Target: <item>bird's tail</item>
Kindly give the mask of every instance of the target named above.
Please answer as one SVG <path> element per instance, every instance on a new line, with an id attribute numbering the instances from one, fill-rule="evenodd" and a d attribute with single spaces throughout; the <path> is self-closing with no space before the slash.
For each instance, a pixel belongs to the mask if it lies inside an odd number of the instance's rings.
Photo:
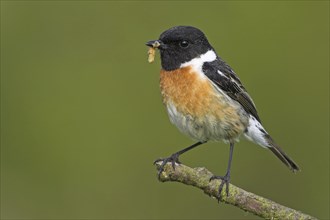
<path id="1" fill-rule="evenodd" d="M 274 141 L 271 137 L 271 136 L 267 134 L 264 136 L 269 145 L 268 146 L 269 149 L 285 164 L 291 171 L 295 172 L 300 171 L 300 169 L 296 163 L 287 155 L 286 154 Z"/>
<path id="2" fill-rule="evenodd" d="M 254 117 L 250 115 L 248 128 L 247 126 L 246 130 L 244 134 L 247 138 L 255 143 L 256 143 L 263 147 L 270 149 L 282 162 L 294 172 L 298 171 L 300 170 L 297 164 L 284 153 L 282 149 L 278 146 L 266 131 L 258 120 Z"/>

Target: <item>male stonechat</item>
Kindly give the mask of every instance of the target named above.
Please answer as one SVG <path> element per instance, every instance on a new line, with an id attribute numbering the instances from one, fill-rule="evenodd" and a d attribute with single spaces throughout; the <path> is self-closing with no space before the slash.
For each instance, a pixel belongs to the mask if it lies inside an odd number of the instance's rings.
<path id="1" fill-rule="evenodd" d="M 173 168 L 175 168 L 175 163 L 179 163 L 179 156 L 184 153 L 196 147 L 209 141 L 223 141 L 230 145 L 230 150 L 227 170 L 224 176 L 211 176 L 210 181 L 217 178 L 221 180 L 218 193 L 220 199 L 222 189 L 226 184 L 226 191 L 227 197 L 229 192 L 230 171 L 234 145 L 238 140 L 242 134 L 251 141 L 273 152 L 288 168 L 294 172 L 299 170 L 298 166 L 274 141 L 263 126 L 257 112 L 256 107 L 252 99 L 231 67 L 219 57 L 208 41 L 204 33 L 200 30 L 194 27 L 188 26 L 176 26 L 165 31 L 160 35 L 159 40 L 150 41 L 145 44 L 154 49 L 159 49 L 161 58 L 160 85 L 162 98 L 170 120 L 180 131 L 198 142 L 184 149 L 173 154 L 169 157 L 156 160 L 155 162 L 162 161 L 158 175 L 163 171 L 164 165 L 168 162 L 172 163 Z"/>

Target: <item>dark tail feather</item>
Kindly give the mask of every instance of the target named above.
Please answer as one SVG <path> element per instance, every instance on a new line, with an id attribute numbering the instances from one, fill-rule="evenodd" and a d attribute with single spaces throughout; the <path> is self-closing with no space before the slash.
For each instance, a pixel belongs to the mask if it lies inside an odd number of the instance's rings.
<path id="1" fill-rule="evenodd" d="M 291 159 L 290 158 L 290 157 L 286 155 L 282 149 L 277 145 L 269 135 L 267 135 L 266 138 L 270 146 L 268 148 L 284 163 L 291 171 L 295 172 L 300 171 L 300 169 L 296 163 Z"/>

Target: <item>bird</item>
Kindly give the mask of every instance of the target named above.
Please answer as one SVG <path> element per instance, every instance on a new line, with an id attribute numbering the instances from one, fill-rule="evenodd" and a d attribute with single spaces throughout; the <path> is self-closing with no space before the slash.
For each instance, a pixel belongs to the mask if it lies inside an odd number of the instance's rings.
<path id="1" fill-rule="evenodd" d="M 229 143 L 229 158 L 225 175 L 221 176 L 213 175 L 209 181 L 219 179 L 221 182 L 218 189 L 218 198 L 220 201 L 222 189 L 226 186 L 226 195 L 229 196 L 229 187 L 234 146 L 242 136 L 262 147 L 268 149 L 278 157 L 291 171 L 295 172 L 301 170 L 298 166 L 282 149 L 271 137 L 262 124 L 255 105 L 251 97 L 234 71 L 216 52 L 209 42 L 206 36 L 200 29 L 190 26 L 174 26 L 161 33 L 159 39 L 149 41 L 145 44 L 152 49 L 158 49 L 160 53 L 161 64 L 160 77 L 160 87 L 163 104 L 164 104 L 171 122 L 184 134 L 188 136 L 197 142 L 192 145 L 170 155 L 169 157 L 156 159 L 154 163 L 160 162 L 160 166 L 158 170 L 158 179 L 164 170 L 164 166 L 170 162 L 174 170 L 177 163 L 180 165 L 179 156 L 188 151 L 210 141 Z"/>

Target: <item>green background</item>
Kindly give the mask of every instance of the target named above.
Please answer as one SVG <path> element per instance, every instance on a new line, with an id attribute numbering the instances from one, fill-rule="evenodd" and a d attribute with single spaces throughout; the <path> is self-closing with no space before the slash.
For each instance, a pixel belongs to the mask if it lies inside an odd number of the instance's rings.
<path id="1" fill-rule="evenodd" d="M 266 128 L 289 155 L 300 165 L 302 171 L 294 175 L 270 152 L 245 140 L 236 145 L 232 170 L 232 182 L 238 186 L 293 208 L 324 219 L 329 219 L 329 1 L 163 1 L 159 2 L 145 1 L 1 1 L 1 218 L 84 219 L 251 219 L 258 218 L 231 206 L 218 203 L 195 188 L 173 183 L 161 183 L 157 181 L 155 168 L 152 164 L 154 159 L 166 156 L 193 143 L 170 124 L 160 99 L 159 86 L 159 53 L 154 64 L 147 63 L 147 47 L 143 44 L 149 40 L 157 39 L 161 32 L 174 25 L 190 25 L 198 27 L 204 31 L 220 56 L 232 66 L 253 98 Z M 181 157 L 182 162 L 193 167 L 204 166 L 218 175 L 224 174 L 227 163 L 229 147 L 223 143 L 209 143 Z"/>

